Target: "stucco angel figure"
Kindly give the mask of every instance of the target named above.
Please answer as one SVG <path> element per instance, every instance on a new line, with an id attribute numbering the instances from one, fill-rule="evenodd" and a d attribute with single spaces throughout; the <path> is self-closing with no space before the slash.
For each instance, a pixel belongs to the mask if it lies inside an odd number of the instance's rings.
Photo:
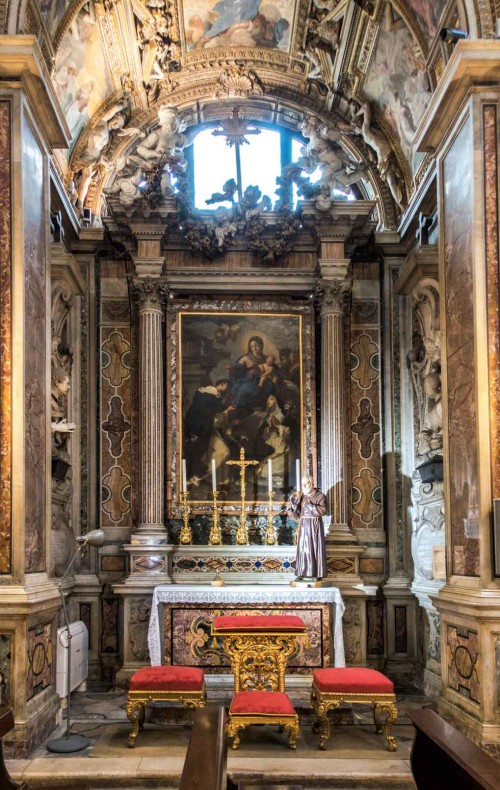
<path id="1" fill-rule="evenodd" d="M 229 236 L 233 237 L 237 231 L 237 226 L 233 216 L 233 210 L 223 206 L 219 206 L 214 212 L 213 230 L 217 240 L 219 249 L 224 248 L 225 239 Z"/>
<path id="2" fill-rule="evenodd" d="M 361 104 L 360 108 L 356 109 L 355 105 L 351 103 L 351 117 L 354 122 L 357 117 L 362 117 L 362 123 L 360 127 L 354 126 L 354 132 L 361 135 L 368 146 L 375 152 L 377 160 L 377 167 L 381 178 L 388 186 L 394 200 L 400 209 L 404 209 L 402 187 L 403 179 L 396 162 L 393 150 L 382 131 L 374 128 L 372 121 L 372 110 L 370 102 L 366 101 Z"/>
<path id="3" fill-rule="evenodd" d="M 89 133 L 86 149 L 75 166 L 76 181 L 73 201 L 76 209 L 81 212 L 83 208 L 93 178 L 97 175 L 99 167 L 108 165 L 104 152 L 110 142 L 112 133 L 116 132 L 117 136 L 145 136 L 137 127 L 125 127 L 127 123 L 127 117 L 125 111 L 129 105 L 128 100 L 122 99 L 114 104 L 101 118 Z"/>
<path id="4" fill-rule="evenodd" d="M 147 167 L 159 161 L 165 157 L 180 154 L 188 142 L 187 138 L 183 133 L 186 125 L 180 121 L 176 108 L 166 105 L 161 105 L 158 111 L 159 127 L 150 132 L 138 146 L 134 154 L 131 158 Z"/>
<path id="5" fill-rule="evenodd" d="M 422 384 L 424 398 L 421 430 L 417 437 L 417 451 L 419 455 L 426 456 L 430 458 L 442 452 L 443 446 L 443 422 L 441 388 L 441 378 L 439 372 L 428 372 L 423 379 Z"/>
<path id="6" fill-rule="evenodd" d="M 104 189 L 105 195 L 117 195 L 120 203 L 125 208 L 131 208 L 137 200 L 141 199 L 142 193 L 138 186 L 144 178 L 142 168 L 138 166 L 135 171 L 128 175 L 124 174 L 127 161 L 126 157 L 119 157 L 117 161 L 115 178 L 112 184 Z"/>
<path id="7" fill-rule="evenodd" d="M 301 492 L 296 492 L 291 495 L 288 507 L 289 512 L 300 520 L 297 535 L 297 545 L 295 573 L 298 580 L 309 581 L 316 581 L 327 576 L 328 572 L 326 556 L 325 537 L 322 518 L 326 512 L 326 497 L 314 484 L 312 477 L 304 474 L 301 481 Z"/>
<path id="8" fill-rule="evenodd" d="M 312 172 L 318 164 L 322 174 L 320 182 L 322 202 L 317 207 L 321 210 L 329 208 L 333 191 L 336 187 L 347 191 L 351 185 L 361 180 L 365 175 L 365 168 L 350 159 L 340 146 L 339 142 L 342 138 L 342 132 L 331 129 L 320 121 L 316 116 L 307 116 L 301 124 L 302 134 L 309 140 L 300 163 L 304 165 L 307 171 Z"/>

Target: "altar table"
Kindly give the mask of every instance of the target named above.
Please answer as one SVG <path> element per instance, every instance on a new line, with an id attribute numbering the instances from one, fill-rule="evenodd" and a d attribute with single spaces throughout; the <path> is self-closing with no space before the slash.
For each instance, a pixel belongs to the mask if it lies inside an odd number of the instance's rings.
<path id="1" fill-rule="evenodd" d="M 186 585 L 158 585 L 154 590 L 153 594 L 148 634 L 148 640 L 151 665 L 158 666 L 162 664 L 163 642 L 159 609 L 161 604 L 184 604 L 195 609 L 197 603 L 229 610 L 240 609 L 293 609 L 294 604 L 303 607 L 309 603 L 312 608 L 317 605 L 334 609 L 331 619 L 331 639 L 333 643 L 335 667 L 345 667 L 345 660 L 342 621 L 345 607 L 339 589 L 334 587 L 310 588 L 292 587 L 288 585 L 227 585 L 223 587 L 202 586 L 198 584 Z"/>

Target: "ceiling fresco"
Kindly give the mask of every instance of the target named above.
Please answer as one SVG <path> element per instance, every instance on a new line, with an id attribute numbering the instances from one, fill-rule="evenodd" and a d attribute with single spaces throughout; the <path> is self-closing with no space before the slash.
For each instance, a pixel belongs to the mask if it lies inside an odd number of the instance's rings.
<path id="1" fill-rule="evenodd" d="M 320 121 L 309 148 L 316 142 L 324 159 L 339 145 L 355 169 L 364 168 L 368 194 L 376 194 L 387 208 L 392 201 L 392 218 L 400 216 L 421 180 L 427 159 L 413 152 L 413 137 L 451 50 L 439 41 L 439 29 L 444 21 L 467 20 L 466 7 L 473 0 L 85 0 L 27 0 L 39 4 L 47 35 L 53 41 L 52 80 L 72 137 L 71 149 L 56 158 L 64 185 L 85 195 L 84 199 L 96 212 L 100 195 L 117 177 L 116 161 L 121 161 L 134 141 L 154 133 L 162 106 L 174 107 L 184 126 L 229 116 L 236 102 L 247 118 L 288 125 L 297 129 L 312 128 L 308 119 L 314 114 Z M 78 186 L 83 177 L 86 184 L 84 191 Z"/>

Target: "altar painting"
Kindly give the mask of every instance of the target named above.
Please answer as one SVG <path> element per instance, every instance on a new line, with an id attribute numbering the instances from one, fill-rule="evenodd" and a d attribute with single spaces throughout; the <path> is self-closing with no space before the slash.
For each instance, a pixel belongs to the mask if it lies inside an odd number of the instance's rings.
<path id="1" fill-rule="evenodd" d="M 214 479 L 220 502 L 239 504 L 241 500 L 240 467 L 227 462 L 238 461 L 243 447 L 246 459 L 256 462 L 245 469 L 246 502 L 267 502 L 270 479 L 275 502 L 284 501 L 297 484 L 297 460 L 302 470 L 305 436 L 303 397 L 304 387 L 311 389 L 310 376 L 304 377 L 302 333 L 302 315 L 264 313 L 180 312 L 178 317 L 179 343 L 178 387 L 179 447 L 177 478 L 178 490 L 187 490 L 189 502 L 211 502 Z"/>
<path id="2" fill-rule="evenodd" d="M 187 50 L 227 47 L 263 47 L 288 51 L 295 3 L 291 0 L 279 0 L 269 3 L 264 0 L 185 0 L 183 7 L 184 35 Z"/>
<path id="3" fill-rule="evenodd" d="M 297 604 L 292 608 L 276 607 L 272 608 L 249 606 L 245 607 L 215 606 L 207 604 L 164 606 L 164 662 L 171 665 L 201 667 L 205 672 L 224 673 L 231 671 L 229 660 L 223 649 L 221 637 L 212 637 L 212 625 L 214 618 L 223 615 L 295 615 L 301 617 L 306 625 L 308 640 L 297 638 L 296 649 L 287 661 L 287 671 L 307 674 L 315 669 L 330 665 L 330 608 L 328 604 Z"/>

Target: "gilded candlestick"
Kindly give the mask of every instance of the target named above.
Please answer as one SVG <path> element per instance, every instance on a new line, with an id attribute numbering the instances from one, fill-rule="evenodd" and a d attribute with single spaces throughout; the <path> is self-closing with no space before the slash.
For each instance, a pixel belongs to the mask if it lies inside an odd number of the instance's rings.
<path id="1" fill-rule="evenodd" d="M 209 537 L 208 545 L 222 545 L 222 539 L 221 530 L 219 524 L 219 514 L 217 505 L 218 491 L 214 490 L 212 491 L 213 499 L 213 521 L 212 526 L 210 530 Z"/>
<path id="2" fill-rule="evenodd" d="M 269 500 L 267 520 L 267 525 L 265 533 L 265 540 L 264 538 L 265 545 L 277 545 L 277 536 L 273 518 L 274 517 L 273 510 L 273 492 L 269 490 L 268 494 Z"/>
<path id="3" fill-rule="evenodd" d="M 181 529 L 180 536 L 180 544 L 185 545 L 192 545 L 192 530 L 189 524 L 189 508 L 187 502 L 187 491 L 183 491 L 181 495 L 183 506 L 183 525 Z"/>

